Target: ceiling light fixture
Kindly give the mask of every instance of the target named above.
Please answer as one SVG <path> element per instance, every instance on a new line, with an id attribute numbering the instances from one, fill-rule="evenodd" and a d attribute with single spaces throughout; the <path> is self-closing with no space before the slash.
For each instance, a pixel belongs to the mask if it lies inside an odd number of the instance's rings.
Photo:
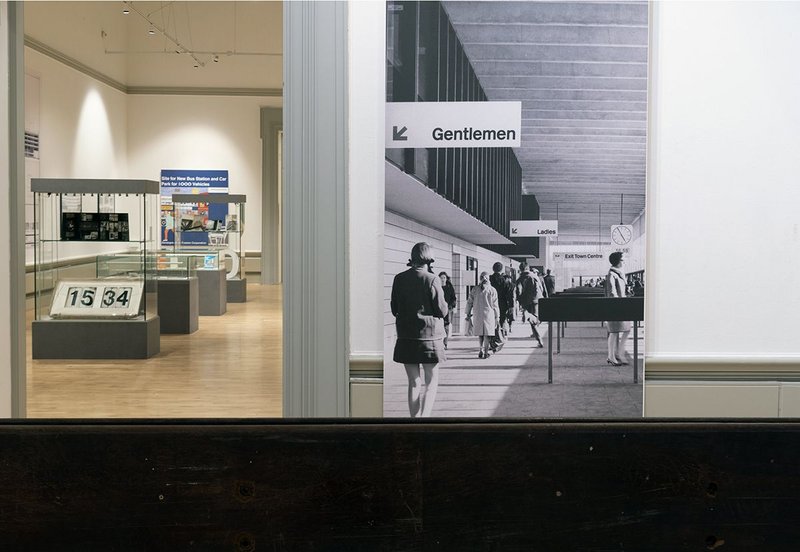
<path id="1" fill-rule="evenodd" d="M 128 14 L 134 14 L 142 18 L 147 26 L 147 32 L 149 36 L 162 35 L 165 40 L 164 48 L 160 51 L 152 51 L 148 49 L 144 51 L 116 50 L 110 50 L 104 45 L 105 54 L 122 54 L 129 55 L 134 53 L 139 54 L 162 53 L 167 54 L 171 51 L 178 55 L 186 54 L 192 58 L 194 68 L 206 67 L 207 63 L 199 58 L 198 54 L 211 56 L 215 63 L 219 62 L 219 52 L 207 51 L 198 51 L 182 43 L 177 36 L 174 27 L 174 6 L 177 2 L 162 2 L 161 8 L 149 13 L 144 13 L 132 0 L 123 0 L 123 13 Z M 172 34 L 169 29 L 169 18 L 159 26 L 150 16 L 169 7 L 171 15 L 173 27 Z M 224 55 L 282 55 L 269 53 L 251 52 L 228 52 Z M 191 38 L 191 24 L 187 8 L 187 22 Z M 165 41 L 169 41 L 174 45 L 168 48 Z"/>
<path id="2" fill-rule="evenodd" d="M 124 15 L 128 15 L 130 14 L 130 10 L 126 7 L 127 8 L 123 8 L 122 12 Z"/>

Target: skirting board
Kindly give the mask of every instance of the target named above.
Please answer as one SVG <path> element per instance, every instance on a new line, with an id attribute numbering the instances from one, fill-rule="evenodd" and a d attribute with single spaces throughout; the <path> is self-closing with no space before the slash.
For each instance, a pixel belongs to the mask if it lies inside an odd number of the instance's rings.
<path id="1" fill-rule="evenodd" d="M 742 355 L 722 354 L 706 355 L 673 354 L 669 355 L 651 355 L 645 357 L 645 381 L 704 380 L 702 381 L 800 381 L 800 355 L 774 354 L 752 354 Z"/>
<path id="2" fill-rule="evenodd" d="M 349 358 L 350 390 L 350 416 L 355 418 L 364 417 L 383 417 L 383 354 L 378 352 L 366 352 L 364 353 L 352 353 Z"/>
<path id="3" fill-rule="evenodd" d="M 354 418 L 367 417 L 383 417 L 383 385 L 381 379 L 361 378 L 350 378 L 350 416 Z"/>
<path id="4" fill-rule="evenodd" d="M 32 322 L 32 359 L 143 359 L 152 357 L 160 352 L 160 318 L 155 316 L 146 320 L 38 320 Z"/>

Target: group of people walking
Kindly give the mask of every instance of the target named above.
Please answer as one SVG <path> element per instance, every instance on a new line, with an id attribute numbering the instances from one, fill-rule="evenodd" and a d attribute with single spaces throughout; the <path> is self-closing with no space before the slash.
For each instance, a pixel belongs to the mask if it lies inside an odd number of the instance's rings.
<path id="1" fill-rule="evenodd" d="M 395 276 L 392 287 L 390 304 L 396 323 L 397 340 L 394 347 L 393 360 L 404 365 L 408 380 L 408 404 L 411 417 L 427 417 L 431 415 L 438 388 L 438 365 L 447 360 L 446 351 L 450 337 L 457 295 L 446 272 L 440 272 L 437 277 L 432 268 L 434 261 L 430 245 L 421 241 L 413 246 L 408 264 L 409 269 Z M 549 269 L 544 277 L 524 262 L 519 265 L 520 274 L 515 282 L 510 275 L 504 273 L 504 266 L 500 262 L 493 264 L 493 273 L 482 272 L 476 285 L 469 294 L 466 311 L 467 329 L 471 324 L 471 335 L 477 336 L 479 344 L 478 358 L 485 359 L 501 347 L 508 337 L 514 320 L 515 300 L 520 307 L 523 319 L 530 323 L 531 331 L 537 347 L 543 346 L 539 330 L 539 301 L 555 292 L 555 280 Z M 607 362 L 616 366 L 627 363 L 623 353 L 631 328 L 630 322 L 610 322 L 606 323 L 609 332 Z M 611 265 L 606 281 L 605 294 L 609 297 L 626 297 L 626 292 L 622 253 L 613 253 L 609 258 Z"/>
<path id="2" fill-rule="evenodd" d="M 485 359 L 502 346 L 511 331 L 511 327 L 514 321 L 514 310 L 515 298 L 531 327 L 532 335 L 536 340 L 537 347 L 543 346 L 537 327 L 540 323 L 538 311 L 538 304 L 540 299 L 549 295 L 545 279 L 541 278 L 535 268 L 530 268 L 524 262 L 519 265 L 520 275 L 515 282 L 510 275 L 504 273 L 504 266 L 498 262 L 493 265 L 493 273 L 481 272 L 478 284 L 473 289 L 468 299 L 466 314 L 468 323 L 472 326 L 471 334 L 479 337 L 479 347 L 478 358 Z M 554 290 L 554 278 L 551 277 Z"/>

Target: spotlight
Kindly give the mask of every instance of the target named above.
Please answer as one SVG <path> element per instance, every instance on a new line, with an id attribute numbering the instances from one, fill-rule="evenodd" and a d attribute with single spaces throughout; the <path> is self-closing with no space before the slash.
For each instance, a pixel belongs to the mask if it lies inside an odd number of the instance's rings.
<path id="1" fill-rule="evenodd" d="M 216 55 L 213 57 L 213 61 L 214 63 L 218 63 L 219 61 L 219 57 L 220 56 Z"/>
<path id="2" fill-rule="evenodd" d="M 195 63 L 194 66 L 194 68 L 199 68 L 199 64 L 197 63 Z"/>
<path id="3" fill-rule="evenodd" d="M 155 35 L 156 33 L 155 29 L 151 27 L 148 31 L 148 34 L 151 35 Z"/>
<path id="4" fill-rule="evenodd" d="M 175 52 L 176 54 L 180 54 L 182 53 L 180 49 L 176 49 Z"/>
<path id="5" fill-rule="evenodd" d="M 130 14 L 130 10 L 126 7 L 127 8 L 123 8 L 122 12 L 124 15 L 128 15 Z"/>

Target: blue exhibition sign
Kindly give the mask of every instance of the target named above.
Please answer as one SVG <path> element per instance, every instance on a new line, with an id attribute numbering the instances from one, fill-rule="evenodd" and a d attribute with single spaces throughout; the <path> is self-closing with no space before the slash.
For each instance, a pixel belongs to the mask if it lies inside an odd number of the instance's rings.
<path id="1" fill-rule="evenodd" d="M 208 235 L 209 221 L 224 221 L 227 213 L 227 204 L 197 205 L 187 204 L 179 210 L 175 209 L 172 203 L 172 195 L 176 193 L 186 194 L 217 193 L 227 193 L 229 185 L 229 174 L 227 170 L 207 170 L 165 169 L 161 172 L 161 246 L 174 245 L 174 235 L 175 217 L 179 217 L 177 223 L 181 225 L 181 245 L 205 245 L 209 243 Z"/>

